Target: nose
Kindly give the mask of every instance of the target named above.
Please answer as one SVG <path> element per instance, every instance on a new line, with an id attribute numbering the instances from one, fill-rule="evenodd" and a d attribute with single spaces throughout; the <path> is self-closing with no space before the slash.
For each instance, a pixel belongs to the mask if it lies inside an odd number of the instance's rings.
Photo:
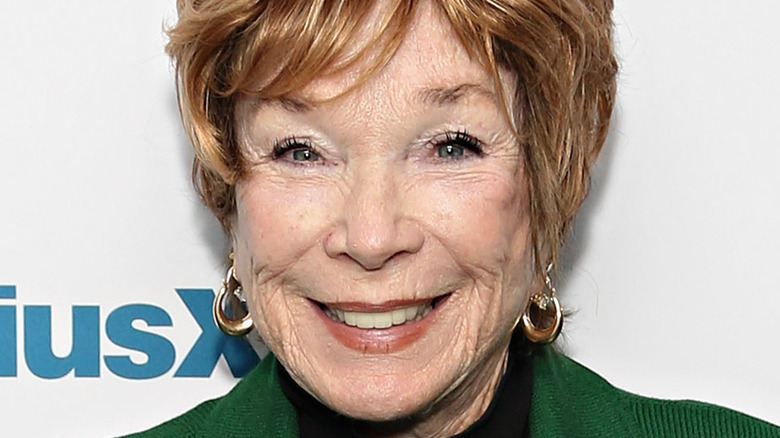
<path id="1" fill-rule="evenodd" d="M 415 220 L 409 215 L 411 206 L 399 190 L 399 185 L 390 172 L 380 172 L 375 169 L 365 171 L 360 177 L 355 178 L 345 194 L 344 202 L 338 223 L 325 242 L 325 253 L 332 258 L 346 258 L 355 262 L 367 270 L 379 270 L 392 259 L 416 253 L 422 248 L 424 241 L 424 233 Z"/>

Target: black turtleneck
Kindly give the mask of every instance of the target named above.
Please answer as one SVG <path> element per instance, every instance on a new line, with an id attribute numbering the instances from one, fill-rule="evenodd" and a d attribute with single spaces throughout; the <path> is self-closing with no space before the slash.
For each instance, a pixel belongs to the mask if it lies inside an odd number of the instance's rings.
<path id="1" fill-rule="evenodd" d="M 465 431 L 453 436 L 459 438 L 476 438 L 480 437 L 503 438 L 525 438 L 529 436 L 527 420 L 529 415 L 533 382 L 533 373 L 530 349 L 521 332 L 514 334 L 510 344 L 506 371 L 500 382 L 492 401 L 483 415 Z M 362 436 L 357 432 L 364 423 L 339 414 L 322 404 L 297 385 L 281 365 L 278 372 L 282 391 L 295 408 L 298 415 L 299 437 L 304 438 L 358 438 Z"/>

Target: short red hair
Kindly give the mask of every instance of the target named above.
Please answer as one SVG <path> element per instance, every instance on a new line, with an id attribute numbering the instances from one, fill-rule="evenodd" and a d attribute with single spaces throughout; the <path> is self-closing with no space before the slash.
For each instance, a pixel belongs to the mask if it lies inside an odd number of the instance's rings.
<path id="1" fill-rule="evenodd" d="M 512 72 L 518 85 L 512 100 L 516 108 L 507 108 L 506 114 L 516 115 L 513 121 L 528 172 L 531 202 L 532 229 L 538 269 L 556 260 L 567 230 L 588 191 L 590 169 L 605 141 L 616 90 L 617 65 L 612 48 L 612 0 L 431 0 L 440 8 L 467 49 L 498 79 L 499 68 Z M 363 51 L 349 52 L 368 14 L 374 11 L 375 2 L 354 0 L 178 0 L 179 22 L 170 29 L 167 49 L 175 64 L 182 118 L 195 151 L 193 179 L 202 198 L 228 232 L 235 207 L 234 186 L 244 170 L 236 136 L 236 105 L 241 96 L 278 97 L 298 91 L 318 76 L 348 68 L 365 55 L 365 48 L 383 49 L 366 72 L 367 76 L 389 60 L 403 39 L 415 9 L 415 0 L 389 0 L 382 10 L 381 25 L 375 29 Z"/>

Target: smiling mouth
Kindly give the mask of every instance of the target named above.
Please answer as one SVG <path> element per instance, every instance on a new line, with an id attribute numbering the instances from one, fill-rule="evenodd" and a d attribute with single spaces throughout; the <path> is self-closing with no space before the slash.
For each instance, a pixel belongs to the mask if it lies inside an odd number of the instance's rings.
<path id="1" fill-rule="evenodd" d="M 362 329 L 385 329 L 419 321 L 424 318 L 438 305 L 451 294 L 446 294 L 424 302 L 420 302 L 401 307 L 396 306 L 392 309 L 381 311 L 372 311 L 368 312 L 362 311 L 348 310 L 340 308 L 338 304 L 328 305 L 321 303 L 317 304 L 330 319 L 336 322 L 352 327 L 356 327 Z"/>

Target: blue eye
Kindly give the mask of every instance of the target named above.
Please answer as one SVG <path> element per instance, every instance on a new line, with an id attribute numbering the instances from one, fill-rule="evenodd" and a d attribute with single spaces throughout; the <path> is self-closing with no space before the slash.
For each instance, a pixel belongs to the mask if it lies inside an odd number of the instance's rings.
<path id="1" fill-rule="evenodd" d="M 314 151 L 308 140 L 300 139 L 293 137 L 288 137 L 281 141 L 277 141 L 274 145 L 273 152 L 274 159 L 285 159 L 296 162 L 302 163 L 319 161 L 320 155 Z"/>
<path id="2" fill-rule="evenodd" d="M 469 154 L 473 154 L 477 156 L 483 156 L 483 151 L 481 141 L 464 131 L 459 131 L 455 132 L 448 132 L 443 140 L 437 141 L 434 144 L 438 158 L 453 160 L 465 158 Z"/>
<path id="3" fill-rule="evenodd" d="M 464 153 L 464 149 L 462 146 L 450 144 L 445 144 L 447 145 L 442 145 L 438 147 L 437 153 L 440 158 L 453 158 L 462 156 Z"/>
<path id="4" fill-rule="evenodd" d="M 319 155 L 310 149 L 306 148 L 299 148 L 291 151 L 292 159 L 295 161 L 319 161 Z"/>

